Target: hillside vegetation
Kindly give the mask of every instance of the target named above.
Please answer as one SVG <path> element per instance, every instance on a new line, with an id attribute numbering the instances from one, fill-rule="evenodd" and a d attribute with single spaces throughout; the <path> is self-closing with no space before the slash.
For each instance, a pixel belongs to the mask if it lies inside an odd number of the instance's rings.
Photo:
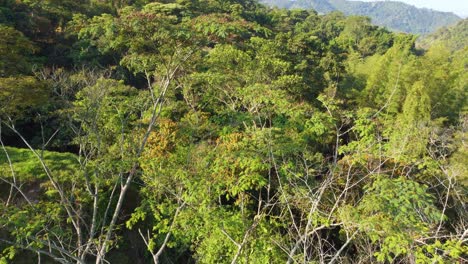
<path id="1" fill-rule="evenodd" d="M 442 45 L 448 48 L 453 51 L 456 51 L 467 48 L 468 34 L 468 19 L 464 19 L 455 25 L 448 27 L 444 27 L 431 34 L 419 38 L 417 42 L 418 47 L 420 47 L 424 49 L 428 49 L 432 46 L 438 45 Z"/>
<path id="2" fill-rule="evenodd" d="M 468 119 L 468 50 L 434 45 L 425 51 L 415 48 L 415 35 L 392 32 L 372 24 L 368 18 L 333 12 L 322 16 L 311 10 L 270 9 L 252 0 L 182 0 L 166 1 L 62 0 L 0 0 L 0 263 L 77 263 L 81 264 L 172 263 L 467 263 Z"/>
<path id="3" fill-rule="evenodd" d="M 371 17 L 373 23 L 380 26 L 384 26 L 391 30 L 416 34 L 427 34 L 433 32 L 442 27 L 454 24 L 462 19 L 452 13 L 436 11 L 424 8 L 417 8 L 411 5 L 396 1 L 383 1 L 371 2 L 340 0 L 297 0 L 293 1 L 289 0 L 263 0 L 262 2 L 272 6 L 287 8 L 296 8 L 313 9 L 320 13 L 329 13 L 335 11 L 340 11 L 347 15 L 359 15 Z"/>

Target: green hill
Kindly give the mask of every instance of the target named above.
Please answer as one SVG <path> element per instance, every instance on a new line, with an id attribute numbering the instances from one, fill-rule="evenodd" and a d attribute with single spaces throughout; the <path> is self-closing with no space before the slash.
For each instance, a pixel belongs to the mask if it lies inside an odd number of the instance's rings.
<path id="1" fill-rule="evenodd" d="M 269 5 L 285 8 L 298 8 L 313 9 L 320 13 L 328 13 L 334 11 L 340 11 L 347 15 L 361 15 L 371 17 L 373 23 L 380 26 L 384 26 L 392 30 L 417 34 L 427 34 L 433 32 L 442 27 L 454 24 L 461 19 L 453 13 L 437 11 L 425 8 L 418 8 L 401 2 L 393 1 L 364 2 L 360 1 L 334 0 L 263 0 L 262 2 Z"/>
<path id="2" fill-rule="evenodd" d="M 426 49 L 434 45 L 442 44 L 449 48 L 450 50 L 455 51 L 463 49 L 467 46 L 468 40 L 468 19 L 464 19 L 453 26 L 448 27 L 444 27 L 431 34 L 430 34 L 419 39 L 417 43 L 419 47 Z"/>

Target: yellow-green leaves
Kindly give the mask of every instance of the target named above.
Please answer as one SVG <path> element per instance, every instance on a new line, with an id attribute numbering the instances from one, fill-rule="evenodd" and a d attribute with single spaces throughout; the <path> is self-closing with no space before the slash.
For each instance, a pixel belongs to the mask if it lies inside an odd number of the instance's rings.
<path id="1" fill-rule="evenodd" d="M 6 116 L 14 120 L 24 118 L 28 115 L 34 115 L 34 112 L 46 106 L 50 103 L 49 100 L 51 94 L 51 90 L 47 83 L 30 76 L 18 76 L 14 77 L 0 78 L 0 105 L 3 105 L 0 109 L 0 117 L 5 117 Z"/>
<path id="2" fill-rule="evenodd" d="M 422 239 L 430 234 L 430 230 L 437 221 L 441 219 L 441 214 L 438 208 L 434 206 L 434 202 L 432 196 L 428 194 L 425 186 L 413 181 L 406 179 L 403 177 L 392 179 L 384 175 L 378 175 L 370 185 L 368 185 L 362 199 L 356 207 L 347 207 L 343 208 L 341 215 L 347 227 L 352 230 L 356 229 L 373 242 L 378 244 L 381 250 L 376 253 L 377 260 L 381 262 L 392 261 L 396 257 L 409 254 L 415 250 L 417 239 Z"/>
<path id="3" fill-rule="evenodd" d="M 6 77 L 10 75 L 14 75 L 22 73 L 28 73 L 32 66 L 29 60 L 29 56 L 33 54 L 36 49 L 31 41 L 27 38 L 20 32 L 11 27 L 0 24 L 0 77 Z"/>

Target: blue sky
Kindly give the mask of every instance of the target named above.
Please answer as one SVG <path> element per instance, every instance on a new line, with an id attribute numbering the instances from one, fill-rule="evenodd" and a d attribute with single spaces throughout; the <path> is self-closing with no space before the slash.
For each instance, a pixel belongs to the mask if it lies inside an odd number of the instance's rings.
<path id="1" fill-rule="evenodd" d="M 464 17 L 468 17 L 468 0 L 397 0 L 403 2 L 419 7 L 423 7 L 430 8 L 435 10 L 453 12 L 460 16 Z M 364 1 L 377 1 L 375 0 L 361 0 Z"/>

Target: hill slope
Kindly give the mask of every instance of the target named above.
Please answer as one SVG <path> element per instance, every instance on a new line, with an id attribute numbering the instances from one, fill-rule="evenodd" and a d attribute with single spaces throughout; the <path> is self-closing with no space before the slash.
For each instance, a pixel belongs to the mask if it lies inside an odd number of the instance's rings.
<path id="1" fill-rule="evenodd" d="M 313 9 L 320 13 L 328 13 L 334 11 L 340 11 L 348 15 L 361 15 L 371 17 L 374 24 L 387 27 L 392 30 L 417 34 L 427 34 L 433 32 L 439 28 L 453 24 L 461 19 L 453 13 L 436 11 L 424 8 L 418 8 L 401 2 L 393 1 L 364 2 L 360 1 L 334 0 L 264 0 L 262 2 L 269 5 L 286 8 L 298 8 Z"/>
<path id="2" fill-rule="evenodd" d="M 461 50 L 467 47 L 468 39 L 468 19 L 464 19 L 453 26 L 448 27 L 444 27 L 429 35 L 423 37 L 419 39 L 417 45 L 427 50 L 431 46 L 440 44 L 444 45 L 453 51 Z"/>

